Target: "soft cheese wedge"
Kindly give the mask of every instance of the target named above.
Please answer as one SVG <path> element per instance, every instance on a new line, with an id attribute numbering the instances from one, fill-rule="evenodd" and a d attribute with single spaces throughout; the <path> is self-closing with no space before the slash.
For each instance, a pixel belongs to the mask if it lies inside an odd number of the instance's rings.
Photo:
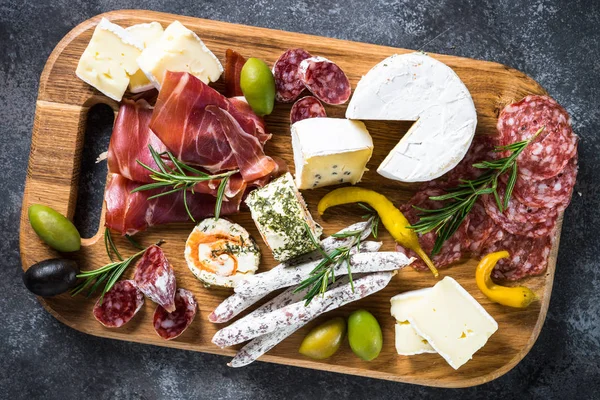
<path id="1" fill-rule="evenodd" d="M 123 28 L 103 18 L 96 27 L 90 42 L 80 58 L 76 71 L 78 77 L 107 96 L 117 101 L 121 100 L 130 82 L 130 78 L 139 68 L 136 60 L 140 55 L 143 49 L 143 44 Z"/>
<path id="2" fill-rule="evenodd" d="M 428 341 L 435 351 L 441 355 L 454 369 L 458 369 L 473 357 L 474 353 L 484 346 L 489 338 L 498 328 L 498 324 L 472 296 L 457 282 L 450 277 L 446 277 L 438 283 L 418 303 L 410 313 L 408 320 L 410 324 L 419 335 Z"/>
<path id="3" fill-rule="evenodd" d="M 223 67 L 215 55 L 209 50 L 198 36 L 179 22 L 175 21 L 167 27 L 157 42 L 145 49 L 137 60 L 139 66 L 148 78 L 159 91 L 166 71 L 181 72 L 188 72 L 207 84 L 218 80 L 223 71 Z"/>
<path id="4" fill-rule="evenodd" d="M 253 219 L 266 244 L 270 247 L 276 260 L 282 262 L 302 254 L 307 253 L 316 249 L 315 243 L 310 237 L 305 226 L 308 226 L 311 234 L 317 241 L 322 233 L 322 228 L 314 222 L 299 191 L 294 184 L 293 179 L 290 173 L 286 173 L 263 187 L 250 192 L 246 200 Z"/>
<path id="5" fill-rule="evenodd" d="M 126 31 L 132 35 L 136 39 L 142 43 L 144 49 L 157 42 L 164 32 L 162 25 L 157 22 L 147 23 L 137 24 L 126 28 Z M 138 93 L 153 89 L 155 87 L 140 68 L 138 71 L 130 77 L 129 91 L 133 93 Z"/>
<path id="6" fill-rule="evenodd" d="M 443 63 L 423 53 L 412 53 L 388 57 L 370 70 L 359 82 L 347 109 L 345 118 L 368 120 L 391 120 L 416 121 L 409 130 L 379 166 L 377 172 L 386 178 L 406 182 L 421 182 L 435 179 L 455 167 L 465 155 L 474 136 L 477 120 L 476 110 L 469 91 L 453 70 Z"/>
<path id="7" fill-rule="evenodd" d="M 409 317 L 415 308 L 424 297 L 432 291 L 431 287 L 399 294 L 391 298 L 391 313 L 397 322 L 395 326 L 395 344 L 398 355 L 413 355 L 425 353 L 434 353 L 436 352 L 426 340 L 417 333 L 408 321 Z"/>
<path id="8" fill-rule="evenodd" d="M 344 119 L 328 118 L 312 118 L 299 121 L 293 124 L 291 128 L 293 150 L 295 166 L 295 180 L 299 189 L 310 189 L 325 186 L 346 183 L 354 184 L 360 181 L 366 169 L 366 165 L 371 157 L 373 150 L 373 141 L 363 122 Z"/>

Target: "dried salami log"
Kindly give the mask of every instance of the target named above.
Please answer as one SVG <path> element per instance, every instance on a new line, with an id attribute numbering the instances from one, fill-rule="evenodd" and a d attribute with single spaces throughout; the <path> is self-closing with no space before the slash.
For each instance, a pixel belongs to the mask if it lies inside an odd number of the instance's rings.
<path id="1" fill-rule="evenodd" d="M 301 62 L 306 59 L 312 57 L 310 53 L 301 48 L 289 49 L 283 53 L 275 63 L 272 70 L 274 76 L 276 88 L 276 100 L 280 102 L 291 102 L 297 99 L 305 89 L 305 85 L 299 78 L 298 70 Z"/>
<path id="2" fill-rule="evenodd" d="M 320 100 L 328 104 L 337 105 L 347 102 L 351 94 L 351 86 L 347 77 L 340 67 L 331 61 L 323 57 L 311 57 L 302 61 L 298 71 L 300 79 L 309 91 Z"/>
<path id="3" fill-rule="evenodd" d="M 134 280 L 137 287 L 150 299 L 164 308 L 167 312 L 171 312 L 175 310 L 175 302 L 176 280 L 174 270 L 159 246 L 153 245 L 146 250 L 136 268 L 134 275 Z"/>
<path id="4" fill-rule="evenodd" d="M 306 96 L 296 101 L 292 107 L 290 114 L 290 119 L 291 125 L 298 121 L 311 118 L 326 117 L 327 115 L 325 110 L 322 104 L 316 97 L 312 96 Z"/>
<path id="5" fill-rule="evenodd" d="M 231 49 L 226 49 L 226 58 L 224 76 L 224 82 L 225 86 L 224 93 L 226 97 L 230 97 L 243 96 L 243 93 L 241 89 L 240 82 L 241 70 L 245 64 L 246 60 L 241 54 Z"/>
<path id="6" fill-rule="evenodd" d="M 197 303 L 192 293 L 185 289 L 179 288 L 175 296 L 175 303 L 176 309 L 170 313 L 159 304 L 154 314 L 153 321 L 154 329 L 160 337 L 166 340 L 171 340 L 181 335 L 189 326 L 195 317 L 197 309 Z"/>
<path id="7" fill-rule="evenodd" d="M 94 307 L 93 312 L 95 318 L 103 325 L 110 328 L 119 328 L 131 320 L 140 309 L 144 302 L 144 298 L 143 294 L 136 286 L 134 280 L 125 280 L 116 282 L 112 288 L 106 293 L 103 298 L 98 300 Z"/>
<path id="8" fill-rule="evenodd" d="M 532 180 L 543 180 L 556 176 L 576 154 L 578 137 L 573 133 L 568 113 L 553 99 L 547 96 L 531 95 L 516 103 L 506 106 L 500 114 L 497 125 L 500 144 L 505 145 L 529 139 L 541 128 L 545 127 L 543 131 L 535 138 L 519 156 L 517 161 L 520 174 Z"/>

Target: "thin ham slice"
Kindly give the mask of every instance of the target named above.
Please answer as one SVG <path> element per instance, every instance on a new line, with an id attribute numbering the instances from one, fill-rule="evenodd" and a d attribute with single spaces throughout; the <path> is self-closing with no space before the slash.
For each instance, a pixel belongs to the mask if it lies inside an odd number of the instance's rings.
<path id="1" fill-rule="evenodd" d="M 226 59 L 224 76 L 225 90 L 226 97 L 243 96 L 240 83 L 241 71 L 246 61 L 246 59 L 239 53 L 231 49 L 226 49 Z"/>

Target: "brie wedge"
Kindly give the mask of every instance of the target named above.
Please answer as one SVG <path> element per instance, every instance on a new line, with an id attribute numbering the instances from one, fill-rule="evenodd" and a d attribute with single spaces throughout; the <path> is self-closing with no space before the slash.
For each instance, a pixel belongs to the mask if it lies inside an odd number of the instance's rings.
<path id="1" fill-rule="evenodd" d="M 409 317 L 415 308 L 424 297 L 431 292 L 432 288 L 427 288 L 399 294 L 391 298 L 391 315 L 395 318 L 397 322 L 395 326 L 395 342 L 398 355 L 413 355 L 425 353 L 434 353 L 436 352 L 427 341 L 417 333 L 408 321 Z"/>
<path id="2" fill-rule="evenodd" d="M 311 118 L 295 122 L 291 128 L 293 150 L 295 166 L 295 181 L 298 189 L 310 189 L 325 186 L 346 183 L 356 184 L 362 178 L 367 163 L 371 157 L 373 150 L 373 141 L 363 122 L 344 119 L 328 118 Z"/>
<path id="3" fill-rule="evenodd" d="M 164 31 L 162 25 L 157 22 L 152 22 L 150 23 L 144 23 L 131 26 L 126 29 L 131 35 L 143 44 L 143 48 L 145 49 L 154 43 L 160 38 Z M 140 68 L 138 71 L 130 77 L 129 91 L 133 93 L 138 93 L 153 89 L 155 87 Z"/>
<path id="4" fill-rule="evenodd" d="M 121 100 L 130 82 L 130 78 L 139 69 L 136 60 L 143 50 L 143 44 L 123 28 L 103 18 L 96 27 L 90 42 L 80 58 L 76 71 L 78 77 L 107 96 L 117 101 Z"/>
<path id="5" fill-rule="evenodd" d="M 223 67 L 215 55 L 208 49 L 200 38 L 192 31 L 182 25 L 178 20 L 167 27 L 158 41 L 145 49 L 137 60 L 139 66 L 148 78 L 159 91 L 166 71 L 181 72 L 187 72 L 193 75 L 205 83 L 214 82 L 219 79 L 223 71 Z"/>
<path id="6" fill-rule="evenodd" d="M 465 155 L 473 139 L 477 122 L 476 110 L 469 91 L 454 71 L 443 63 L 423 53 L 412 53 L 400 55 L 392 55 L 372 68 L 359 82 L 345 114 L 348 119 L 415 121 L 413 125 L 380 165 L 377 172 L 386 178 L 406 182 L 421 182 L 435 179 L 455 167 Z"/>

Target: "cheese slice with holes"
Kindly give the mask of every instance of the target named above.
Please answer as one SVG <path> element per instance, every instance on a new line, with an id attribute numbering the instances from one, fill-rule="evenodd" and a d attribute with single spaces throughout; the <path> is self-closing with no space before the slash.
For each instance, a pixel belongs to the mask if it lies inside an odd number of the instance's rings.
<path id="1" fill-rule="evenodd" d="M 427 340 L 434 350 L 438 353 L 455 369 L 459 368 L 472 358 L 475 353 L 486 344 L 491 335 L 497 331 L 499 325 L 474 298 L 457 282 L 450 277 L 445 277 L 442 281 L 438 282 L 413 310 L 408 317 L 409 323 L 420 336 Z"/>
<path id="2" fill-rule="evenodd" d="M 391 298 L 391 315 L 395 318 L 397 322 L 395 326 L 395 344 L 398 355 L 413 355 L 425 353 L 434 353 L 436 352 L 430 344 L 421 336 L 417 333 L 408 321 L 409 316 L 424 297 L 431 292 L 431 288 L 416 290 L 402 293 Z"/>
<path id="3" fill-rule="evenodd" d="M 359 81 L 346 112 L 346 119 L 376 120 L 415 121 L 409 130 L 379 166 L 377 172 L 386 178 L 406 182 L 421 182 L 435 179 L 455 167 L 465 155 L 474 136 L 477 120 L 476 110 L 469 91 L 454 71 L 443 63 L 423 53 L 411 53 L 389 57 L 375 66 Z"/>
<path id="4" fill-rule="evenodd" d="M 157 22 L 147 23 L 137 24 L 126 28 L 126 31 L 143 44 L 144 49 L 157 42 L 164 32 L 162 25 Z M 153 89 L 155 87 L 140 68 L 138 71 L 130 77 L 129 91 L 133 93 L 138 93 Z"/>

